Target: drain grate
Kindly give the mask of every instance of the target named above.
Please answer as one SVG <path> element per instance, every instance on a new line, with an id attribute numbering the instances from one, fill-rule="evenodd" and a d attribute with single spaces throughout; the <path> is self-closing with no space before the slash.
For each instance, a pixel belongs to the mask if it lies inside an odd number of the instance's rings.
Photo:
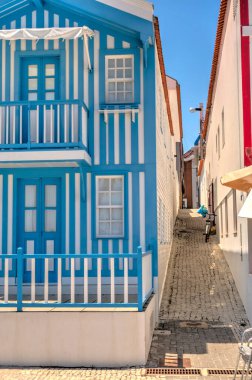
<path id="1" fill-rule="evenodd" d="M 201 375 L 201 370 L 199 369 L 194 369 L 176 368 L 147 368 L 146 373 L 146 375 Z"/>
<path id="2" fill-rule="evenodd" d="M 235 374 L 235 370 L 233 369 L 208 369 L 207 372 L 208 370 L 208 375 L 233 375 Z M 238 370 L 237 373 L 238 375 L 242 375 L 243 370 Z M 251 371 L 250 369 L 249 374 L 252 374 L 252 370 Z"/>

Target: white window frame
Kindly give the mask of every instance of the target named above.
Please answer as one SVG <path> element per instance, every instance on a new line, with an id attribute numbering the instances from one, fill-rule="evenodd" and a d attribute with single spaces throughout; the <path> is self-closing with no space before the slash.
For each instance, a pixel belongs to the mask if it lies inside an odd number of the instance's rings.
<path id="1" fill-rule="evenodd" d="M 122 175 L 97 175 L 96 178 L 96 237 L 99 238 L 123 238 L 125 235 L 125 203 L 124 199 L 125 193 L 125 185 L 124 176 Z M 98 186 L 99 179 L 110 179 L 110 185 L 111 183 L 111 179 L 115 179 L 118 178 L 122 179 L 122 205 L 111 205 L 111 201 L 109 205 L 100 206 L 98 202 L 99 188 L 99 184 Z M 122 229 L 123 233 L 119 235 L 107 234 L 109 235 L 103 235 L 99 234 L 99 209 L 103 209 L 105 208 L 111 210 L 117 208 L 123 209 L 122 210 Z M 111 226 L 112 219 L 111 218 L 111 212 L 110 214 L 110 219 L 109 221 Z M 109 192 L 111 198 L 111 188 L 110 186 Z"/>
<path id="2" fill-rule="evenodd" d="M 108 104 L 132 104 L 134 103 L 135 95 L 135 89 L 134 60 L 134 54 L 125 54 L 120 55 L 106 55 L 105 58 L 105 82 L 106 82 L 105 86 L 106 92 L 105 96 L 107 105 Z M 131 79 L 125 78 L 115 78 L 109 79 L 108 76 L 108 69 L 109 71 L 108 64 L 108 60 L 113 59 L 118 60 L 116 59 L 120 59 L 121 58 L 126 59 L 131 57 L 132 61 L 132 77 Z M 132 100 L 127 102 L 128 101 L 118 101 L 112 102 L 108 100 L 109 95 L 108 86 L 110 82 L 113 83 L 122 82 L 126 83 L 127 82 L 132 82 L 133 86 L 133 87 L 132 94 L 133 92 Z"/>

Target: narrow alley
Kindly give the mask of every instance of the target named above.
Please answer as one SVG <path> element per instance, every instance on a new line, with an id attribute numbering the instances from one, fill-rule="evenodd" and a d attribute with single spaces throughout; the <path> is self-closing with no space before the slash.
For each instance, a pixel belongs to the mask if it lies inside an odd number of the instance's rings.
<path id="1" fill-rule="evenodd" d="M 148 367 L 163 366 L 178 362 L 179 366 L 198 368 L 219 368 L 226 369 L 235 367 L 237 352 L 237 342 L 240 338 L 242 331 L 249 325 L 246 314 L 230 271 L 223 254 L 218 245 L 215 236 L 211 236 L 207 245 L 203 236 L 205 223 L 204 219 L 193 210 L 180 210 L 175 227 L 173 244 L 160 312 L 160 322 L 158 327 L 155 331 L 151 351 L 149 356 Z"/>

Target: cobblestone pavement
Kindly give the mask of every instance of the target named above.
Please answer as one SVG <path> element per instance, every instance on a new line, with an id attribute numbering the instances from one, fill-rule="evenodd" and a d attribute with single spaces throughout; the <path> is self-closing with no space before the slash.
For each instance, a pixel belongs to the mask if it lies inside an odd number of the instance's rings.
<path id="1" fill-rule="evenodd" d="M 147 367 L 163 367 L 172 356 L 177 359 L 177 365 L 195 368 L 234 368 L 237 352 L 237 343 L 244 328 L 248 327 L 248 321 L 231 274 L 224 257 L 213 236 L 206 245 L 203 238 L 204 221 L 196 213 L 181 209 L 176 225 L 173 244 L 160 313 L 160 323 L 154 334 L 152 345 Z M 91 379 L 100 380 L 104 379 L 115 380 L 125 379 L 134 380 L 142 379 L 155 380 L 161 379 L 186 380 L 202 380 L 204 376 L 168 376 L 164 375 L 156 376 L 147 376 L 145 368 L 113 369 L 78 369 L 32 368 L 28 369 L 0 368 L 0 380 L 30 380 Z M 205 380 L 231 380 L 233 376 L 208 376 Z"/>
<path id="2" fill-rule="evenodd" d="M 215 236 L 211 236 L 209 242 L 205 244 L 203 235 L 205 222 L 195 211 L 187 210 L 181 210 L 176 223 L 172 250 L 160 312 L 160 323 L 154 335 L 148 362 L 148 366 L 159 366 L 164 364 L 164 359 L 176 353 L 182 366 L 183 359 L 187 359 L 188 365 L 195 368 L 234 368 L 237 355 L 237 340 L 239 340 L 243 330 L 249 325 L 246 314 L 227 263 L 222 252 L 216 242 Z"/>

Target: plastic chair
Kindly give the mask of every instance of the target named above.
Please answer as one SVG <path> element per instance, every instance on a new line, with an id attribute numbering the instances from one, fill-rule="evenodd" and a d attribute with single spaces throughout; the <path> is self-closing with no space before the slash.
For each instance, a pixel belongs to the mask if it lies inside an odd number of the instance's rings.
<path id="1" fill-rule="evenodd" d="M 251 328 L 244 330 L 242 337 L 241 343 L 239 347 L 239 353 L 236 367 L 235 371 L 234 380 L 236 379 L 236 377 L 239 365 L 239 364 L 241 357 L 243 361 L 242 375 L 241 379 L 245 378 L 244 377 L 245 372 L 246 374 L 245 380 L 246 378 L 247 380 L 249 373 L 250 368 L 252 361 L 252 328 Z"/>

